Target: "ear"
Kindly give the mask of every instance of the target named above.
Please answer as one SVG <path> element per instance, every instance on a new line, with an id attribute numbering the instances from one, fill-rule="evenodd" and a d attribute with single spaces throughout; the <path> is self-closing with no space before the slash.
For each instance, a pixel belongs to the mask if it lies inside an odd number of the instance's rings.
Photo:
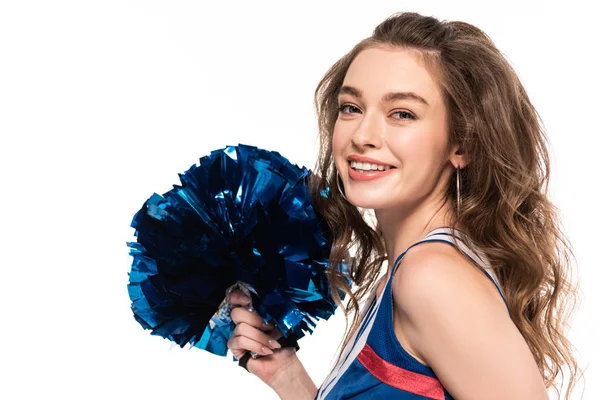
<path id="1" fill-rule="evenodd" d="M 449 160 L 455 168 L 460 167 L 461 169 L 466 167 L 470 162 L 468 155 L 464 153 L 458 144 L 451 146 L 451 150 Z"/>

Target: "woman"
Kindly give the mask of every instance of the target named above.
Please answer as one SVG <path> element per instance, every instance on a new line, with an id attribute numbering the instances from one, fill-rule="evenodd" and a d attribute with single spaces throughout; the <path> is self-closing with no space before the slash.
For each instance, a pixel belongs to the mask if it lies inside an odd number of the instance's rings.
<path id="1" fill-rule="evenodd" d="M 267 357 L 248 360 L 247 369 L 273 388 L 281 398 L 300 399 L 382 398 L 415 399 L 547 399 L 547 387 L 557 387 L 557 376 L 569 372 L 568 396 L 579 371 L 564 331 L 576 291 L 568 280 L 571 250 L 560 229 L 556 211 L 546 195 L 549 167 L 546 139 L 536 112 L 513 69 L 483 31 L 464 22 L 443 22 L 411 12 L 390 16 L 328 71 L 314 93 L 320 125 L 320 152 L 311 191 L 316 208 L 325 216 L 334 233 L 331 266 L 349 258 L 350 246 L 357 246 L 350 276 L 357 288 L 352 293 L 343 277 L 332 268 L 329 278 L 333 288 L 340 288 L 350 295 L 343 312 L 354 315 L 335 367 L 318 390 L 290 347 L 281 349 L 275 341 L 281 334 L 243 306 L 233 310 L 232 317 L 237 326 L 228 344 L 236 359 L 251 350 Z M 373 209 L 376 219 L 374 228 L 364 221 L 362 209 Z M 247 305 L 248 299 L 236 292 L 236 305 Z M 336 188 L 326 199 L 318 194 L 327 187 Z M 334 300 L 342 305 L 335 289 Z"/>

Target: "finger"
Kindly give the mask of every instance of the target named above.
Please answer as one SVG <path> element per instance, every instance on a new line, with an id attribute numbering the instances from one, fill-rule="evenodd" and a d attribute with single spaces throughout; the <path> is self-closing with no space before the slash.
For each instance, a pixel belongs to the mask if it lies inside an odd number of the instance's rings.
<path id="1" fill-rule="evenodd" d="M 233 336 L 229 339 L 227 343 L 227 347 L 234 352 L 241 352 L 246 350 L 265 356 L 274 354 L 273 352 L 269 347 L 246 336 L 239 335 L 237 336 Z"/>
<path id="2" fill-rule="evenodd" d="M 229 341 L 228 343 L 228 348 L 231 352 L 234 357 L 238 360 L 239 360 L 249 351 L 237 349 L 231 349 L 229 346 Z"/>
<path id="3" fill-rule="evenodd" d="M 281 345 L 277 341 L 269 335 L 254 327 L 246 323 L 242 322 L 236 326 L 232 333 L 232 336 L 245 336 L 273 350 L 281 348 Z"/>
<path id="4" fill-rule="evenodd" d="M 258 329 L 260 329 L 265 332 L 271 332 L 275 330 L 276 328 L 275 324 L 271 321 L 268 323 L 264 323 L 264 319 L 263 321 L 263 325 Z"/>
<path id="5" fill-rule="evenodd" d="M 231 319 L 236 325 L 243 322 L 248 324 L 256 328 L 265 331 L 271 331 L 274 327 L 273 323 L 266 324 L 260 316 L 256 313 L 252 312 L 247 309 L 243 307 L 235 307 L 231 312 Z"/>
<path id="6" fill-rule="evenodd" d="M 265 331 L 268 336 L 273 340 L 277 341 L 279 338 L 283 337 L 283 335 L 279 329 L 275 328 L 272 329 L 268 331 Z"/>
<path id="7" fill-rule="evenodd" d="M 236 290 L 230 293 L 230 300 L 231 304 L 238 306 L 246 306 L 250 304 L 251 299 L 241 291 L 240 290 Z"/>

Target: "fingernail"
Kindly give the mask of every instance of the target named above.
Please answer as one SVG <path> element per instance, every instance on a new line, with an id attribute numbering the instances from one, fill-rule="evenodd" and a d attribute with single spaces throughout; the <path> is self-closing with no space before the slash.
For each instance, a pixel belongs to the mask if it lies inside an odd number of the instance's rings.
<path id="1" fill-rule="evenodd" d="M 281 348 L 281 345 L 275 340 L 269 340 L 268 342 L 272 349 L 277 349 Z"/>
<path id="2" fill-rule="evenodd" d="M 264 353 L 262 354 L 270 355 L 274 354 L 273 351 L 265 347 L 262 347 L 261 350 Z"/>

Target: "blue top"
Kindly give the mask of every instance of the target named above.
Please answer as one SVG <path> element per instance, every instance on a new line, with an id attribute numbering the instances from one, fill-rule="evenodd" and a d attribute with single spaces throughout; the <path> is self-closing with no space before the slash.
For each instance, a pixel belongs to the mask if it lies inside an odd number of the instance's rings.
<path id="1" fill-rule="evenodd" d="M 315 400 L 360 399 L 437 399 L 444 400 L 453 399 L 440 382 L 431 368 L 424 365 L 406 351 L 398 340 L 393 327 L 393 305 L 391 279 L 401 259 L 410 248 L 424 242 L 445 242 L 457 248 L 483 270 L 495 285 L 504 301 L 506 301 L 493 271 L 489 267 L 489 262 L 483 254 L 467 247 L 461 236 L 460 231 L 445 227 L 433 230 L 421 240 L 408 247 L 396 260 L 378 301 L 374 295 L 363 312 L 361 325 L 346 346 L 338 364 L 334 367 L 317 392 Z"/>

